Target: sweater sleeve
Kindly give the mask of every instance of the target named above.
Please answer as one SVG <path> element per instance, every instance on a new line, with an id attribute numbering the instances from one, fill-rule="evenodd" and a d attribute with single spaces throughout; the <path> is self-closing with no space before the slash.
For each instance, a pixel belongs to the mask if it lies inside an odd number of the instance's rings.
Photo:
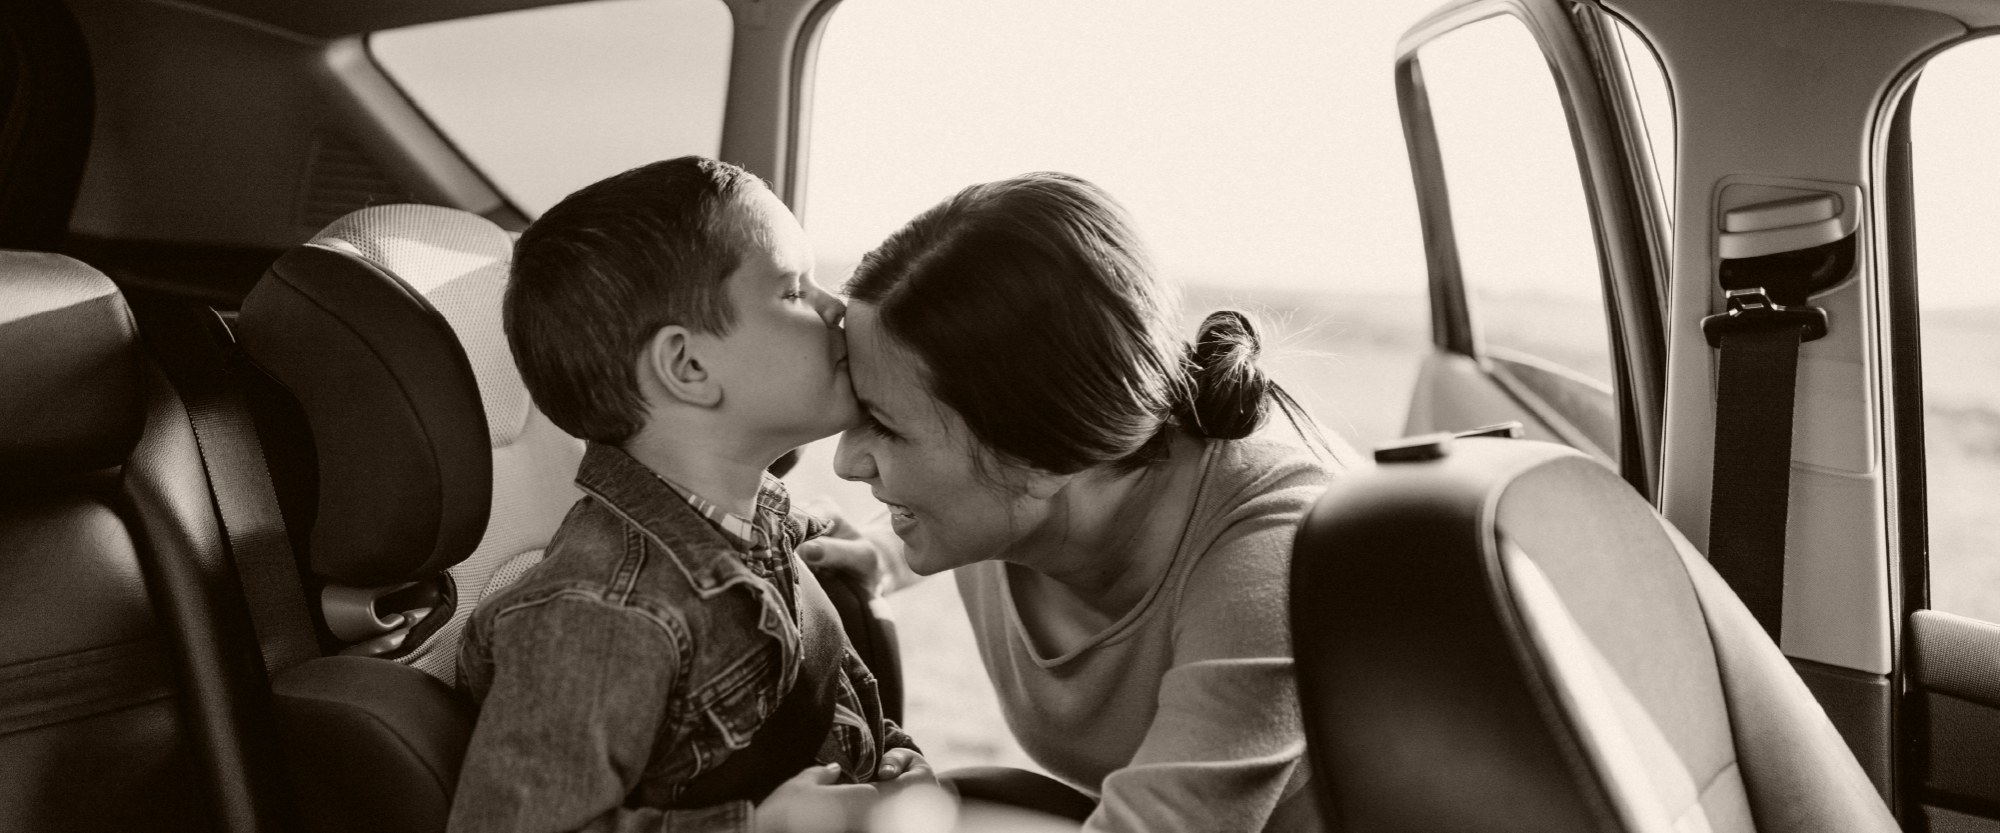
<path id="1" fill-rule="evenodd" d="M 1264 831 L 1275 814 L 1290 815 L 1278 805 L 1298 793 L 1306 777 L 1303 733 L 1299 719 L 1288 633 L 1286 601 L 1291 547 L 1297 520 L 1325 480 L 1313 473 L 1262 481 L 1258 494 L 1216 522 L 1222 531 L 1186 575 L 1172 632 L 1173 662 L 1161 681 L 1155 715 L 1131 763 L 1104 778 L 1100 808 L 1086 823 L 1087 831 Z"/>

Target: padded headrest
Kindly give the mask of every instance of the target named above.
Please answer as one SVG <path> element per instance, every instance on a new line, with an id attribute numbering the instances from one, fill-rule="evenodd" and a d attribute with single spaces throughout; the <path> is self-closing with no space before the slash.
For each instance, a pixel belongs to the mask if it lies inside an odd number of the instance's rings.
<path id="1" fill-rule="evenodd" d="M 507 233 L 475 214 L 435 206 L 393 205 L 362 209 L 334 222 L 307 244 L 281 257 L 244 301 L 238 335 L 247 356 L 296 398 L 310 427 L 318 461 L 317 506 L 310 533 L 310 566 L 325 579 L 350 586 L 380 586 L 432 575 L 462 560 L 476 547 L 487 525 L 492 479 L 491 446 L 498 438 L 521 431 L 529 401 L 504 342 L 498 319 L 511 247 Z"/>
<path id="2" fill-rule="evenodd" d="M 491 447 L 505 446 L 521 435 L 532 401 L 514 362 L 502 329 L 501 303 L 508 277 L 513 238 L 489 220 L 466 211 L 429 205 L 399 204 L 360 209 L 334 222 L 316 236 L 312 244 L 354 255 L 401 279 L 434 306 L 453 329 L 471 365 L 486 416 Z"/>
<path id="3" fill-rule="evenodd" d="M 103 274 L 71 258 L 55 254 L 0 250 L 0 471 L 58 473 L 94 469 L 123 463 L 138 439 L 145 415 L 134 319 L 117 287 Z"/>

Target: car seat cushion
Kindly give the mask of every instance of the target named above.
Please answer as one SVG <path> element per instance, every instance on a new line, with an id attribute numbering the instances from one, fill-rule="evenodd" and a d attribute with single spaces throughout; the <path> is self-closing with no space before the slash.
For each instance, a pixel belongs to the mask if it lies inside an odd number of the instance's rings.
<path id="1" fill-rule="evenodd" d="M 96 469 L 120 464 L 137 443 L 143 421 L 144 394 L 133 319 L 115 285 L 99 271 L 63 255 L 21 251 L 0 251 L 0 355 L 9 359 L 0 363 L 0 471 L 60 473 Z"/>
<path id="2" fill-rule="evenodd" d="M 286 758 L 305 831 L 427 831 L 444 829 L 462 758 L 471 736 L 474 710 L 445 684 L 413 668 L 382 659 L 342 656 L 318 658 L 290 669 L 273 680 L 273 711 L 284 748 L 296 751 Z"/>
<path id="3" fill-rule="evenodd" d="M 1506 484 L 1494 514 L 1491 535 L 1513 605 L 1546 662 L 1547 686 L 1558 697 L 1571 698 L 1583 751 L 1596 757 L 1599 775 L 1616 785 L 1607 794 L 1627 800 L 1617 810 L 1629 818 L 1671 822 L 1700 814 L 1713 831 L 1751 831 L 1715 657 L 1693 587 L 1655 513 L 1606 467 L 1582 455 L 1559 455 L 1519 473 Z"/>
<path id="4" fill-rule="evenodd" d="M 1551 672 L 1567 682 L 1553 691 L 1569 711 L 1583 717 L 1574 724 L 1584 742 L 1579 745 L 1611 788 L 1608 792 L 1629 829 L 1750 833 L 1756 830 L 1733 753 L 1713 772 L 1690 766 L 1668 737 L 1677 727 L 1663 724 L 1632 691 L 1615 666 L 1577 623 L 1542 569 L 1516 547 L 1505 546 L 1502 557 L 1526 627 Z"/>
<path id="5" fill-rule="evenodd" d="M 1824 830 L 1893 832 L 1901 829 L 1839 732 L 1824 715 L 1817 701 L 1777 646 L 1764 636 L 1763 628 L 1705 558 L 1677 532 L 1669 529 L 1697 592 L 1715 648 L 1749 800 L 1762 833 L 1801 833 Z"/>
<path id="6" fill-rule="evenodd" d="M 493 490 L 489 524 L 484 536 L 471 554 L 450 569 L 457 601 L 451 612 L 451 619 L 401 659 L 451 684 L 456 681 L 456 655 L 465 625 L 481 600 L 510 585 L 541 559 L 544 550 L 565 515 L 582 494 L 572 482 L 582 454 L 582 443 L 557 429 L 543 414 L 531 407 L 524 431 L 510 444 L 493 450 Z"/>
<path id="7" fill-rule="evenodd" d="M 1330 816 L 1355 829 L 1564 829 L 1730 831 L 1895 830 L 1893 819 L 1844 742 L 1783 656 L 1699 554 L 1609 468 L 1573 449 L 1525 440 L 1459 439 L 1435 459 L 1385 464 L 1335 481 L 1301 527 L 1293 567 L 1293 597 L 1326 600 L 1291 608 L 1301 699 L 1319 793 Z"/>

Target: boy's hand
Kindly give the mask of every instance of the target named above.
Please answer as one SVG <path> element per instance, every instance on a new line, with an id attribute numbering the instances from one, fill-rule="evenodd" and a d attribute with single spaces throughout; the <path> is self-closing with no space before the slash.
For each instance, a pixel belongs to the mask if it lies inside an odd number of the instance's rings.
<path id="1" fill-rule="evenodd" d="M 754 811 L 755 829 L 760 833 L 826 833 L 830 831 L 864 831 L 868 829 L 868 819 L 881 794 L 875 787 L 863 784 L 837 785 L 839 765 L 829 764 L 806 768 L 773 791 Z"/>
<path id="2" fill-rule="evenodd" d="M 937 784 L 936 776 L 922 755 L 915 750 L 901 747 L 885 751 L 877 771 L 876 781 L 893 791 L 918 783 Z"/>

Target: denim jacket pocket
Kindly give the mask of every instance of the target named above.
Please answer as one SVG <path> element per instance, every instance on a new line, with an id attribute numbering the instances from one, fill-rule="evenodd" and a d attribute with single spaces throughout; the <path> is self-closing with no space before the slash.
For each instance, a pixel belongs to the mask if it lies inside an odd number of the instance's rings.
<path id="1" fill-rule="evenodd" d="M 692 739 L 696 758 L 696 775 L 715 766 L 731 752 L 748 746 L 755 732 L 778 707 L 780 700 L 777 690 L 779 647 L 773 642 L 760 640 L 741 659 L 718 673 L 693 694 L 691 706 L 696 726 Z"/>

